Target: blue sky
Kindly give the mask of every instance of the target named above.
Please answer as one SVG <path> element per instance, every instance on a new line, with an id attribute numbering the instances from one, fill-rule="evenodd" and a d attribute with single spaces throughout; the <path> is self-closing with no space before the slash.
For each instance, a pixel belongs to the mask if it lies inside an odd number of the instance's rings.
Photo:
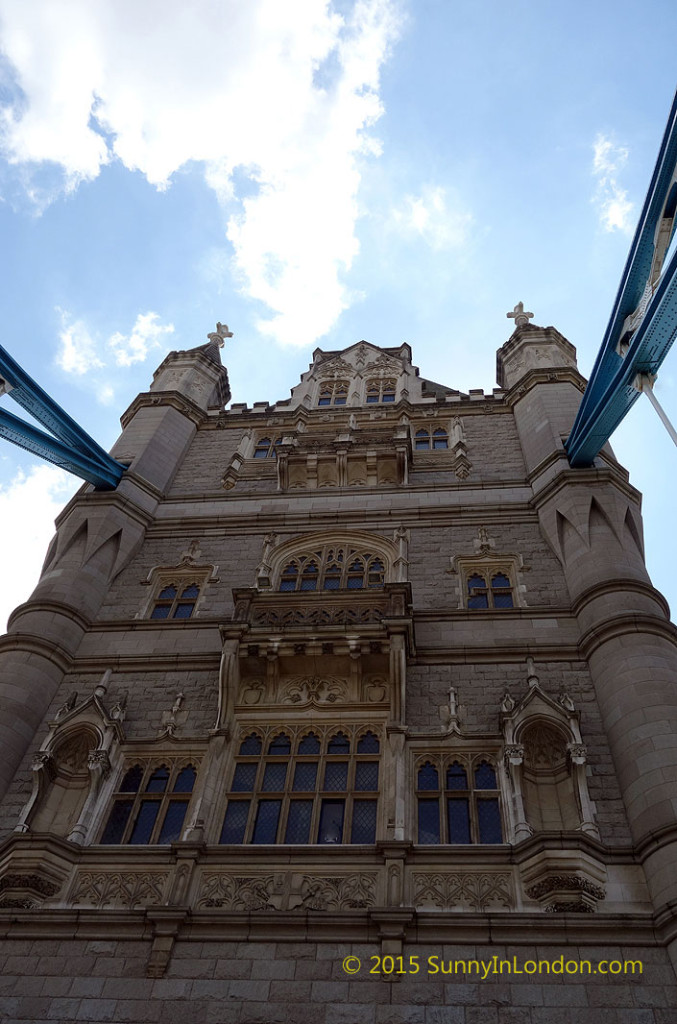
<path id="1" fill-rule="evenodd" d="M 521 299 L 539 324 L 554 324 L 577 348 L 580 369 L 588 375 L 606 325 L 673 95 L 677 10 L 673 2 L 550 2 L 345 0 L 341 2 L 258 0 L 162 0 L 32 0 L 0 0 L 0 215 L 3 345 L 106 448 L 117 437 L 120 413 L 148 383 L 167 350 L 201 344 L 219 319 L 235 333 L 223 352 L 236 402 L 284 398 L 310 362 L 313 348 L 340 349 L 362 338 L 384 346 L 409 342 L 422 375 L 460 389 L 495 387 L 495 352 L 512 331 L 505 314 Z M 33 588 L 57 512 L 79 483 L 4 442 L 0 450 L 0 526 L 13 545 L 3 564 L 13 583 L 0 619 Z M 677 451 L 644 397 L 611 442 L 643 493 L 648 565 L 654 581 L 675 608 L 673 532 L 672 474 Z M 670 354 L 655 388 L 658 397 L 677 422 L 677 354 Z"/>

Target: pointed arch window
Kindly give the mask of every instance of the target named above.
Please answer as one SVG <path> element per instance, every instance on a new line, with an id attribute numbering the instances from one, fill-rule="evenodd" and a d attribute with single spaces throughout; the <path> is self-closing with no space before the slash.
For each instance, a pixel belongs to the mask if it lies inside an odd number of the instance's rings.
<path id="1" fill-rule="evenodd" d="M 293 742 L 285 732 L 273 738 L 262 755 L 260 739 L 256 745 L 249 737 L 242 742 L 234 768 L 220 840 L 221 844 L 358 844 L 375 842 L 377 818 L 380 766 L 380 740 L 371 729 L 362 733 L 355 744 L 345 732 L 339 729 L 322 739 L 311 730 Z"/>
<path id="2" fill-rule="evenodd" d="M 366 400 L 367 404 L 385 403 L 391 403 L 395 402 L 396 394 L 396 381 L 393 377 L 392 379 L 373 379 L 366 382 Z"/>
<path id="3" fill-rule="evenodd" d="M 506 572 L 486 569 L 479 571 L 471 571 L 467 579 L 467 607 L 472 610 L 494 608 L 492 609 L 510 608 L 514 607 L 512 582 Z"/>
<path id="4" fill-rule="evenodd" d="M 186 619 L 192 617 L 200 592 L 200 588 L 196 582 L 177 581 L 162 586 L 154 602 L 150 617 L 152 619 Z"/>
<path id="5" fill-rule="evenodd" d="M 325 381 L 320 384 L 318 406 L 341 406 L 347 404 L 349 389 L 349 382 L 345 381 Z"/>
<path id="6" fill-rule="evenodd" d="M 496 769 L 488 759 L 482 757 L 470 771 L 466 763 L 459 759 L 447 761 L 442 774 L 444 789 L 440 785 L 440 773 L 432 761 L 426 761 L 417 771 L 418 843 L 429 845 L 444 843 L 453 844 L 494 844 L 504 842 Z"/>
<path id="7" fill-rule="evenodd" d="M 113 799 L 113 804 L 99 842 L 104 845 L 167 845 L 180 839 L 197 772 L 193 764 L 171 767 L 166 764 L 161 764 L 154 767 L 135 764 L 127 770 Z"/>
<path id="8" fill-rule="evenodd" d="M 444 450 L 449 448 L 449 436 L 447 431 L 441 427 L 431 429 L 423 428 L 417 431 L 414 436 L 414 446 L 415 450 Z"/>
<path id="9" fill-rule="evenodd" d="M 324 591 L 368 589 L 379 589 L 384 586 L 386 570 L 385 562 L 381 556 L 369 551 L 357 551 L 346 546 L 329 544 L 312 552 L 306 552 L 295 556 L 284 564 L 280 573 L 279 588 L 280 592 L 301 591 Z"/>
<path id="10" fill-rule="evenodd" d="M 267 436 L 259 439 L 256 444 L 254 451 L 254 458 L 277 458 L 277 449 L 282 442 L 282 437 L 272 438 Z"/>

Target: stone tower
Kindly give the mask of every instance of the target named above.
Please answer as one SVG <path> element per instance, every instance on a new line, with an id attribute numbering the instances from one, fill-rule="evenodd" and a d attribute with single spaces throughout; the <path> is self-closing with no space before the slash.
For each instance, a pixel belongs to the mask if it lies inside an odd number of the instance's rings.
<path id="1" fill-rule="evenodd" d="M 9 1020 L 403 1024 L 669 1024 L 677 1011 L 677 645 L 666 602 L 651 585 L 644 563 L 639 495 L 607 447 L 591 469 L 570 469 L 563 446 L 584 388 L 572 345 L 554 328 L 534 326 L 523 313 L 497 357 L 498 390 L 463 393 L 420 377 L 407 344 L 383 349 L 363 341 L 338 351 L 315 350 L 310 368 L 284 401 L 230 405 L 220 324 L 205 346 L 170 354 L 124 415 L 114 455 L 129 467 L 114 493 L 83 487 L 60 517 L 39 584 L 0 640 L 1 775 L 0 917 L 5 965 L 0 1014 Z"/>

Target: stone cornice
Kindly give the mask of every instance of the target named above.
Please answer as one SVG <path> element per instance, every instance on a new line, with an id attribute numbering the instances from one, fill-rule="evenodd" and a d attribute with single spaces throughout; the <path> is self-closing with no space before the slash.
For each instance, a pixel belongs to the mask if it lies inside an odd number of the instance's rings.
<path id="1" fill-rule="evenodd" d="M 665 618 L 669 621 L 670 615 L 669 605 L 663 595 L 650 584 L 631 577 L 613 577 L 605 580 L 585 590 L 572 602 L 571 613 L 576 616 L 580 615 L 584 608 L 597 598 L 612 594 L 627 593 L 635 593 L 648 597 L 657 603 L 665 614 Z"/>
<path id="2" fill-rule="evenodd" d="M 553 368 L 537 369 L 530 370 L 505 394 L 505 403 L 508 408 L 512 408 L 528 394 L 534 387 L 544 384 L 572 383 L 582 394 L 586 389 L 586 380 L 579 372 L 572 368 L 560 367 Z"/>
<path id="3" fill-rule="evenodd" d="M 627 480 L 627 474 L 608 465 L 604 467 L 592 467 L 580 469 L 568 468 L 561 471 L 540 490 L 534 493 L 532 504 L 537 509 L 541 507 L 567 487 L 578 484 L 584 484 L 587 488 L 609 484 L 615 486 L 636 504 L 641 506 L 641 494 Z M 532 480 L 535 473 L 539 472 L 540 466 L 531 475 Z"/>
<path id="4" fill-rule="evenodd" d="M 208 422 L 208 413 L 178 391 L 167 391 L 154 393 L 148 392 L 139 394 L 125 411 L 120 420 L 122 428 L 125 429 L 139 410 L 145 407 L 169 407 L 173 408 L 188 418 L 198 427 Z"/>
<path id="5" fill-rule="evenodd" d="M 672 644 L 677 646 L 677 627 L 671 622 L 661 620 L 649 615 L 628 614 L 614 616 L 594 625 L 580 639 L 580 649 L 583 655 L 587 660 L 601 646 L 610 640 L 629 635 L 634 635 L 642 633 L 660 637 Z"/>
<path id="6" fill-rule="evenodd" d="M 36 654 L 51 662 L 62 672 L 68 671 L 72 664 L 72 657 L 66 650 L 56 643 L 30 633 L 15 632 L 0 636 L 0 653 L 15 651 L 25 654 Z M 10 618 L 10 622 L 19 610 L 26 606 L 19 606 Z M 59 605 L 60 611 L 64 610 Z"/>

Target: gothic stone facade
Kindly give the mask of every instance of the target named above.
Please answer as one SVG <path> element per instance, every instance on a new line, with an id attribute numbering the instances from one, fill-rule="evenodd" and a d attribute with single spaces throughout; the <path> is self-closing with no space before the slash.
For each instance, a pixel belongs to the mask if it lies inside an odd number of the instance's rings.
<path id="1" fill-rule="evenodd" d="M 677 1019 L 674 967 L 677 926 L 677 650 L 666 604 L 644 568 L 639 496 L 608 448 L 588 470 L 570 469 L 563 446 L 584 387 L 572 347 L 556 330 L 526 323 L 498 350 L 498 390 L 463 394 L 419 377 L 408 346 L 381 349 L 362 341 L 340 352 L 315 351 L 311 367 L 284 402 L 224 407 L 230 396 L 216 336 L 199 348 L 170 354 L 124 415 L 114 454 L 130 467 L 115 492 L 83 487 L 60 517 L 39 585 L 0 639 L 2 788 L 0 866 L 0 923 L 4 967 L 0 1005 L 2 1021 L 336 1024 L 669 1024 Z M 428 960 L 551 961 L 642 961 L 642 973 L 546 974 L 434 972 Z M 362 969 L 351 976 L 341 964 L 347 954 L 361 958 Z"/>

